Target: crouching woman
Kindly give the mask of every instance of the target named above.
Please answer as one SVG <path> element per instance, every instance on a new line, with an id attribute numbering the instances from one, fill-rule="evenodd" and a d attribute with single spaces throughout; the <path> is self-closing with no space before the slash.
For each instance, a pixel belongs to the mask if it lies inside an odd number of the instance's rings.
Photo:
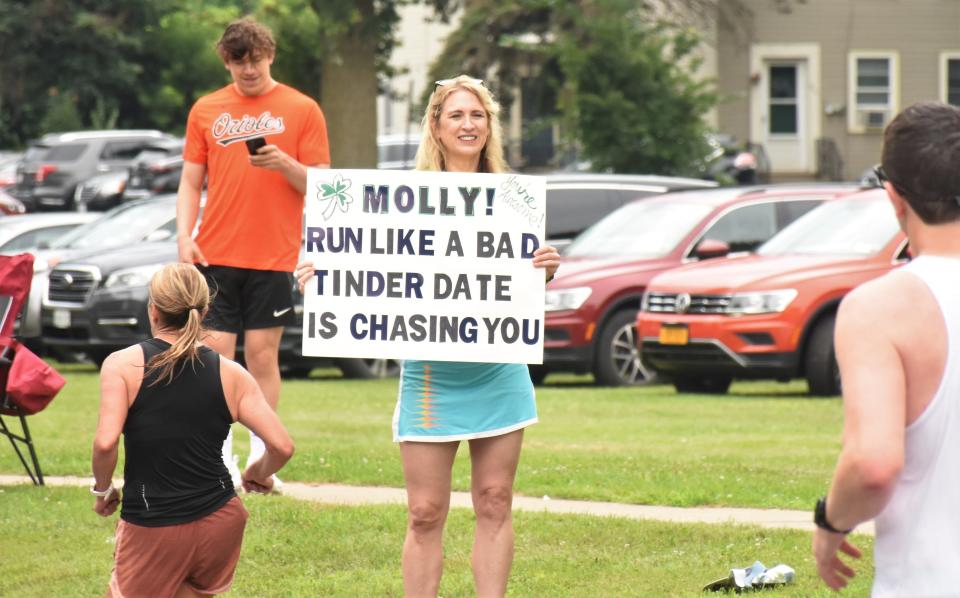
<path id="1" fill-rule="evenodd" d="M 221 457 L 221 447 L 233 421 L 238 421 L 264 439 L 267 449 L 263 457 L 250 465 L 242 475 L 246 491 L 270 491 L 272 476 L 291 458 L 294 448 L 291 439 L 249 372 L 200 343 L 203 319 L 211 297 L 204 277 L 192 264 L 168 264 L 153 277 L 149 290 L 148 311 L 153 338 L 114 353 L 104 361 L 101 371 L 101 401 L 92 461 L 94 477 L 95 512 L 107 517 L 122 505 L 116 533 L 115 562 L 107 596 L 185 597 L 222 593 L 230 589 L 240 552 L 247 515 Z M 118 441 L 123 433 L 125 456 L 123 494 L 112 486 L 112 477 L 118 460 Z"/>

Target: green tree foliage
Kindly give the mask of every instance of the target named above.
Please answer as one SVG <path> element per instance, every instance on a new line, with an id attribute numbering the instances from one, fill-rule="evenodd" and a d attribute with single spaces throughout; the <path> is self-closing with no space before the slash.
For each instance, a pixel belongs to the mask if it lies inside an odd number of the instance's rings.
<path id="1" fill-rule="evenodd" d="M 525 102 L 535 101 L 541 104 L 529 112 L 547 117 L 526 130 L 531 133 L 551 122 L 560 122 L 567 147 L 591 161 L 593 169 L 622 172 L 673 173 L 685 171 L 704 151 L 704 115 L 717 101 L 710 82 L 696 81 L 690 74 L 698 66 L 692 54 L 700 41 L 691 29 L 659 22 L 649 5 L 631 0 L 579 0 L 567 3 L 550 0 L 520 0 L 508 3 L 497 0 L 476 0 L 467 4 L 459 29 L 448 38 L 445 50 L 431 69 L 431 78 L 449 77 L 462 72 L 493 79 L 487 82 L 506 107 L 512 105 L 514 89 L 525 87 Z"/>
<path id="2" fill-rule="evenodd" d="M 141 108 L 136 117 L 127 121 L 132 125 L 178 132 L 183 132 L 188 111 L 197 98 L 228 83 L 229 76 L 215 50 L 215 45 L 227 24 L 242 15 L 239 7 L 231 5 L 220 6 L 198 0 L 182 0 L 171 6 L 170 11 L 143 30 L 144 49 L 141 61 L 144 74 L 138 87 L 137 99 Z"/>
<path id="3" fill-rule="evenodd" d="M 142 70 L 138 61 L 142 48 L 139 32 L 154 19 L 163 1 L 144 2 L 136 0 L 46 0 L 34 2 L 27 0 L 0 0 L 0 94 L 0 110 L 3 120 L 0 130 L 0 145 L 19 145 L 40 133 L 40 127 L 48 108 L 47 98 L 61 95 L 75 98 L 75 107 L 83 119 L 96 108 L 98 98 L 109 98 L 111 104 L 119 109 L 122 121 L 127 109 L 135 105 L 135 92 Z"/>
<path id="4" fill-rule="evenodd" d="M 646 22 L 648 17 L 625 0 L 606 0 L 595 14 L 580 15 L 576 36 L 561 36 L 555 46 L 564 78 L 560 107 L 572 134 L 596 169 L 620 172 L 681 173 L 704 154 L 705 114 L 718 100 L 709 83 L 696 80 L 691 74 L 698 64 L 692 55 L 699 41 L 695 33 Z"/>
<path id="5" fill-rule="evenodd" d="M 273 69 L 274 77 L 320 100 L 327 115 L 335 158 L 340 165 L 371 166 L 376 162 L 376 97 L 380 78 L 390 76 L 389 58 L 394 46 L 399 6 L 423 0 L 0 0 L 0 147 L 20 146 L 43 133 L 59 130 L 108 126 L 153 128 L 182 133 L 189 109 L 198 97 L 229 82 L 229 77 L 213 48 L 227 23 L 249 13 L 272 27 L 279 46 Z M 429 0 L 441 9 L 456 0 Z"/>

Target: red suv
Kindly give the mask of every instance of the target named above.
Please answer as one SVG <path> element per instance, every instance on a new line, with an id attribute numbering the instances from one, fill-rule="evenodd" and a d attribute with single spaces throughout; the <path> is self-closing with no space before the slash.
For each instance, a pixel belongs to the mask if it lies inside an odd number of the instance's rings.
<path id="1" fill-rule="evenodd" d="M 671 377 L 678 391 L 724 393 L 733 378 L 773 378 L 783 380 L 805 376 L 811 394 L 827 396 L 839 393 L 839 375 L 834 354 L 833 333 L 836 308 L 845 294 L 858 285 L 883 274 L 909 260 L 906 243 L 885 192 L 878 188 L 822 205 L 803 217 L 761 247 L 755 255 L 681 267 L 655 277 L 648 286 L 636 324 L 642 341 L 641 357 L 648 366 Z"/>
<path id="2" fill-rule="evenodd" d="M 736 252 L 751 252 L 787 225 L 828 198 L 857 189 L 849 185 L 794 185 L 763 188 L 730 188 L 677 192 L 631 202 L 612 212 L 581 234 L 564 252 L 563 263 L 546 293 L 544 366 L 531 366 L 531 377 L 538 383 L 551 371 L 593 372 L 596 383 L 607 385 L 631 385 L 645 382 L 652 376 L 640 361 L 635 332 L 635 319 L 646 284 L 656 274 L 682 264 Z"/>

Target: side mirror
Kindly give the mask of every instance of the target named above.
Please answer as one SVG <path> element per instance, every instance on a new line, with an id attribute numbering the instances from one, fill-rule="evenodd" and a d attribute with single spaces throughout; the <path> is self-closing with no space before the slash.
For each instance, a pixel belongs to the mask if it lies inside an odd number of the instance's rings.
<path id="1" fill-rule="evenodd" d="M 695 257 L 702 260 L 726 256 L 730 251 L 730 246 L 725 242 L 719 240 L 709 239 L 705 239 L 699 243 L 694 252 Z"/>

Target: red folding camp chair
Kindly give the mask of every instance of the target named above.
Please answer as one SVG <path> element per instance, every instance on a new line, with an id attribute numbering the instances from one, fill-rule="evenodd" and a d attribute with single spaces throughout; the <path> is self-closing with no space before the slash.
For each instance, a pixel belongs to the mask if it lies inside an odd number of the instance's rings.
<path id="1" fill-rule="evenodd" d="M 46 407 L 66 382 L 54 369 L 13 338 L 13 331 L 15 320 L 28 296 L 33 276 L 33 257 L 30 253 L 13 256 L 0 256 L 0 434 L 6 435 L 34 484 L 43 486 L 43 477 L 32 438 L 25 417 L 38 412 Z M 19 434 L 10 429 L 3 418 L 5 414 L 19 419 L 21 430 Z M 25 445 L 30 458 L 29 463 L 19 445 Z"/>

